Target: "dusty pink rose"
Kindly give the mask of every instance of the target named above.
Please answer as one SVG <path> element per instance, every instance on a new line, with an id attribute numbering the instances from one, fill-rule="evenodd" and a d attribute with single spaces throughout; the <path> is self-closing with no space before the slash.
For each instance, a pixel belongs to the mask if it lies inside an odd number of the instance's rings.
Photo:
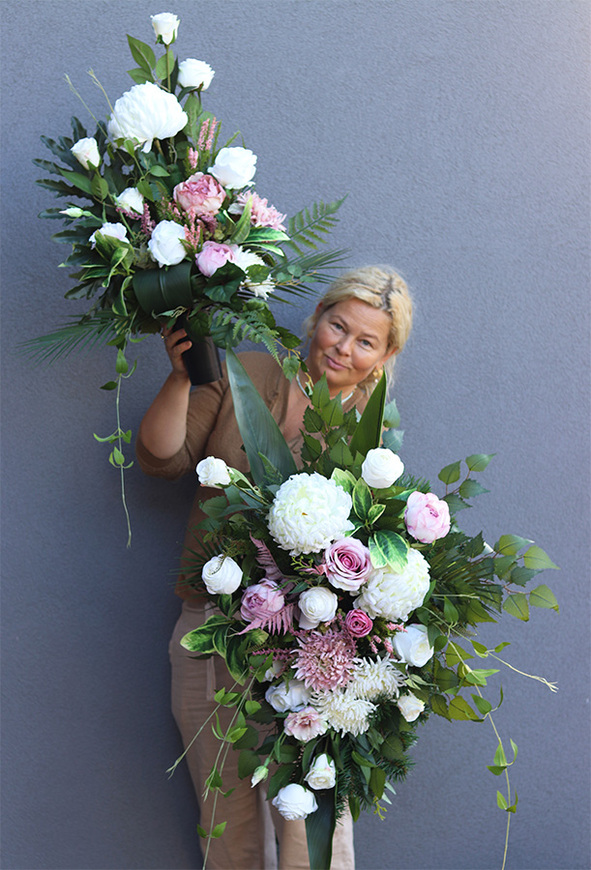
<path id="1" fill-rule="evenodd" d="M 259 583 L 247 588 L 243 595 L 240 612 L 241 618 L 247 622 L 266 620 L 279 612 L 284 606 L 284 596 L 275 581 L 264 579 Z"/>
<path id="2" fill-rule="evenodd" d="M 363 637 L 370 633 L 373 627 L 373 622 L 367 613 L 360 609 L 353 609 L 346 614 L 345 625 L 349 633 L 354 637 L 358 638 Z"/>
<path id="3" fill-rule="evenodd" d="M 228 261 L 233 259 L 234 252 L 233 247 L 225 244 L 212 241 L 205 241 L 201 250 L 196 256 L 195 261 L 200 272 L 207 277 L 211 276 Z"/>
<path id="4" fill-rule="evenodd" d="M 284 722 L 284 729 L 287 734 L 293 736 L 298 740 L 305 742 L 325 733 L 328 727 L 326 722 L 315 708 L 308 706 L 299 711 L 289 713 Z"/>
<path id="5" fill-rule="evenodd" d="M 338 540 L 327 547 L 324 554 L 323 569 L 330 583 L 335 587 L 353 593 L 357 592 L 372 570 L 372 565 L 369 550 L 358 539 L 350 537 Z"/>
<path id="6" fill-rule="evenodd" d="M 197 214 L 205 214 L 214 215 L 218 213 L 226 196 L 225 190 L 213 176 L 198 172 L 189 177 L 186 181 L 176 185 L 173 191 L 173 197 L 180 208 L 187 212 L 191 211 Z"/>
<path id="7" fill-rule="evenodd" d="M 447 502 L 440 500 L 432 493 L 427 494 L 416 491 L 409 496 L 404 515 L 405 524 L 410 535 L 422 543 L 431 543 L 435 540 L 446 536 L 450 528 L 450 516 Z"/>

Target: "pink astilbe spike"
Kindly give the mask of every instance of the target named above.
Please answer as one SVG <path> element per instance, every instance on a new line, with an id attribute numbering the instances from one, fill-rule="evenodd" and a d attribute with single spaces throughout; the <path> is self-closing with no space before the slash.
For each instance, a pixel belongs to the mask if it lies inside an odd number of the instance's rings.
<path id="1" fill-rule="evenodd" d="M 189 147 L 188 155 L 188 159 L 191 169 L 196 169 L 198 165 L 199 155 L 199 151 Z"/>
<path id="2" fill-rule="evenodd" d="M 148 204 L 145 202 L 143 215 L 141 221 L 141 227 L 143 232 L 146 236 L 151 237 L 154 228 L 156 224 L 151 218 Z"/>
<path id="3" fill-rule="evenodd" d="M 214 139 L 215 130 L 217 126 L 217 118 L 213 117 L 210 123 L 209 135 L 207 141 L 205 150 L 210 151 L 212 147 Z"/>

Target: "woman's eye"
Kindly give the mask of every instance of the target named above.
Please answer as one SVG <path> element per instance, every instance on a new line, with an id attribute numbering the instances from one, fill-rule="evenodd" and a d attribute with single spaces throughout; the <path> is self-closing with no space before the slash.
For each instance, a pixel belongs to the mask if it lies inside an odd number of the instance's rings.
<path id="1" fill-rule="evenodd" d="M 364 348 L 371 349 L 373 347 L 370 341 L 366 339 L 362 339 L 361 338 L 360 343 Z"/>
<path id="2" fill-rule="evenodd" d="M 342 331 L 343 329 L 342 325 L 339 323 L 333 322 L 332 324 L 333 328 L 337 329 Z"/>

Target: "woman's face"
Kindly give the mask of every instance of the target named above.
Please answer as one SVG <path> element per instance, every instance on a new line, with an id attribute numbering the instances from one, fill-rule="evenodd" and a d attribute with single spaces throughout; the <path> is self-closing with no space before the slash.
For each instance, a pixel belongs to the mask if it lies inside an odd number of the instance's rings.
<path id="1" fill-rule="evenodd" d="M 387 313 L 355 298 L 336 303 L 321 314 L 311 340 L 307 363 L 313 382 L 319 380 L 322 374 L 326 374 L 331 397 L 341 392 L 346 396 L 376 368 L 381 368 L 385 361 L 394 353 L 395 349 L 387 350 L 391 321 Z"/>

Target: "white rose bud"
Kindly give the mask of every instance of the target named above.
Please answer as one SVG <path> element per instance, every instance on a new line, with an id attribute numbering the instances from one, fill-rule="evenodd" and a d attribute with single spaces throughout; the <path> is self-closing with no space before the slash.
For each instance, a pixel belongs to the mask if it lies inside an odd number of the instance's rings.
<path id="1" fill-rule="evenodd" d="M 209 456 L 199 462 L 196 467 L 196 472 L 202 485 L 207 487 L 218 488 L 229 485 L 231 481 L 230 469 L 222 459 L 213 456 Z"/>
<path id="2" fill-rule="evenodd" d="M 224 147 L 218 152 L 214 164 L 209 171 L 220 183 L 223 187 L 239 189 L 251 182 L 255 175 L 257 158 L 251 150 L 240 147 Z"/>
<path id="3" fill-rule="evenodd" d="M 151 16 L 152 25 L 157 39 L 167 46 L 176 40 L 180 20 L 177 16 L 171 13 L 161 13 Z"/>
<path id="4" fill-rule="evenodd" d="M 389 487 L 401 476 L 404 470 L 404 466 L 398 455 L 386 448 L 376 448 L 369 450 L 362 465 L 361 472 L 361 476 L 366 483 L 371 487 L 381 489 Z"/>
<path id="5" fill-rule="evenodd" d="M 305 777 L 305 781 L 315 790 L 333 788 L 336 782 L 336 769 L 334 761 L 327 755 L 323 753 L 316 758 L 313 764 Z"/>
<path id="6" fill-rule="evenodd" d="M 186 251 L 181 242 L 185 239 L 185 234 L 184 227 L 172 221 L 165 220 L 158 223 L 152 233 L 148 246 L 152 258 L 158 262 L 160 267 L 168 265 L 175 265 L 181 262 L 186 256 Z"/>
<path id="7" fill-rule="evenodd" d="M 137 188 L 133 187 L 127 188 L 115 199 L 116 204 L 125 212 L 139 217 L 143 215 L 144 209 L 144 198 Z"/>
<path id="8" fill-rule="evenodd" d="M 258 783 L 267 779 L 269 772 L 267 766 L 261 765 L 256 768 L 252 776 L 251 781 L 251 787 L 255 787 Z"/>
<path id="9" fill-rule="evenodd" d="M 202 578 L 206 587 L 208 592 L 213 595 L 220 594 L 232 594 L 240 585 L 242 577 L 242 570 L 238 564 L 231 558 L 222 554 L 214 557 L 205 564 L 202 570 Z"/>
<path id="10" fill-rule="evenodd" d="M 393 639 L 393 645 L 400 660 L 414 667 L 421 667 L 427 663 L 432 657 L 434 653 L 434 649 L 430 645 L 428 639 L 428 630 L 426 626 L 417 624 L 413 624 L 406 627 L 406 631 L 401 631 L 396 633 Z"/>
<path id="11" fill-rule="evenodd" d="M 299 784 L 292 783 L 280 789 L 277 796 L 271 801 L 285 819 L 290 820 L 304 819 L 310 814 L 319 808 L 313 793 Z"/>
<path id="12" fill-rule="evenodd" d="M 181 87 L 186 88 L 200 88 L 203 90 L 207 90 L 215 74 L 210 65 L 203 61 L 197 60 L 192 58 L 188 58 L 179 64 L 179 70 L 178 81 Z"/>
<path id="13" fill-rule="evenodd" d="M 96 138 L 89 137 L 78 140 L 70 149 L 78 161 L 85 169 L 96 168 L 100 165 L 101 159 Z"/>
<path id="14" fill-rule="evenodd" d="M 304 592 L 299 596 L 298 603 L 301 613 L 299 620 L 299 626 L 304 629 L 311 629 L 315 628 L 322 622 L 330 622 L 335 616 L 338 603 L 338 598 L 336 594 L 324 587 L 312 587 Z"/>
<path id="15" fill-rule="evenodd" d="M 277 712 L 298 711 L 304 708 L 309 702 L 311 695 L 311 691 L 307 689 L 304 682 L 299 680 L 290 680 L 287 685 L 283 682 L 278 685 L 269 687 L 265 694 L 265 699 Z"/>
<path id="16" fill-rule="evenodd" d="M 397 702 L 397 705 L 402 715 L 407 722 L 415 721 L 425 708 L 425 703 L 412 694 L 409 693 L 400 697 Z"/>

